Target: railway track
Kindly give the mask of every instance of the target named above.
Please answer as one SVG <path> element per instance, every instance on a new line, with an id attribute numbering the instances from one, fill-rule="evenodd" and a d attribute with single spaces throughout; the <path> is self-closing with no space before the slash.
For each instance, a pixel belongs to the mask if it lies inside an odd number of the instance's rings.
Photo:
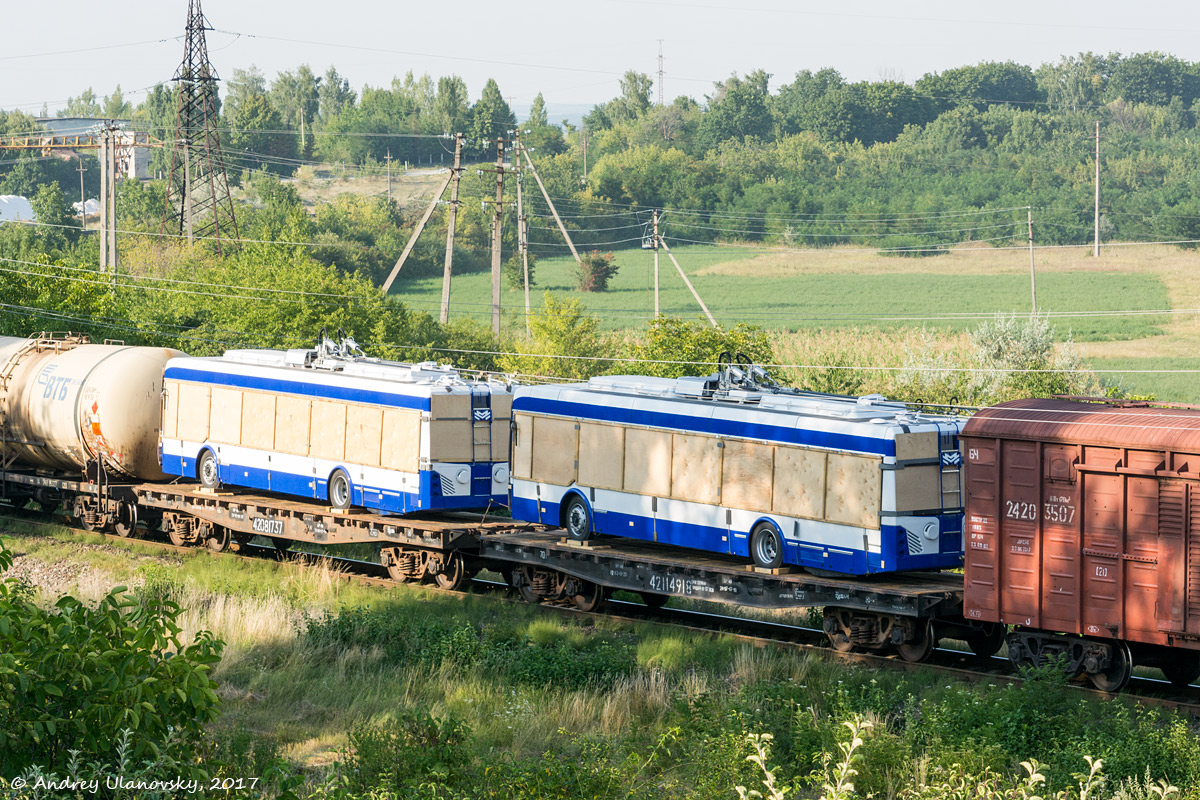
<path id="1" fill-rule="evenodd" d="M 929 670 L 949 678 L 972 682 L 1017 683 L 1024 680 L 1002 656 L 981 659 L 968 651 L 938 646 L 927 661 L 911 663 L 896 656 L 864 652 L 839 652 L 828 645 L 828 637 L 819 629 L 695 610 L 653 606 L 610 597 L 600 611 L 583 611 L 570 604 L 542 603 L 544 610 L 573 618 L 616 619 L 667 626 L 673 629 L 713 635 L 718 634 L 761 647 L 769 646 L 803 651 L 825 659 L 882 669 L 908 671 Z M 387 568 L 377 563 L 332 555 L 253 544 L 233 546 L 219 553 L 200 547 L 180 546 L 153 538 L 129 537 L 86 530 L 72 525 L 71 520 L 61 517 L 50 523 L 40 514 L 10 507 L 0 517 L 0 523 L 15 523 L 62 530 L 83 536 L 101 536 L 117 545 L 133 542 L 166 552 L 193 555 L 200 551 L 217 558 L 286 561 L 307 561 L 326 565 L 343 580 L 383 588 L 394 588 L 398 583 L 387 576 Z M 1181 690 L 1162 680 L 1136 675 L 1118 696 L 1200 718 L 1200 686 L 1193 685 Z M 464 590 L 421 587 L 453 594 L 492 593 L 502 602 L 526 604 L 510 595 L 510 587 L 505 583 L 476 576 Z M 1100 700 L 1110 700 L 1115 696 L 1080 683 L 1068 683 L 1069 690 Z M 138 534 L 157 534 L 141 528 Z"/>

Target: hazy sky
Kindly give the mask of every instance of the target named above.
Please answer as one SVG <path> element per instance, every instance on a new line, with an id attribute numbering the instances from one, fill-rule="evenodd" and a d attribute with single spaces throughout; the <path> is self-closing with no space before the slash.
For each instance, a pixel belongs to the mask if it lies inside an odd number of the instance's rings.
<path id="1" fill-rule="evenodd" d="M 488 77 L 494 77 L 513 106 L 523 109 L 539 90 L 545 95 L 553 119 L 616 95 L 618 76 L 629 68 L 656 75 L 658 40 L 663 40 L 666 99 L 683 94 L 702 100 L 715 80 L 761 67 L 772 74 L 773 91 L 800 70 L 834 66 L 849 80 L 892 78 L 912 82 L 927 72 L 987 60 L 1012 60 L 1033 65 L 1083 51 L 1130 53 L 1157 50 L 1200 61 L 1200 2 L 1015 0 L 1003 3 L 949 1 L 824 3 L 775 0 L 591 0 L 587 3 L 517 0 L 506 4 L 465 0 L 449 3 L 385 3 L 378 0 L 271 0 L 203 0 L 204 11 L 214 29 L 207 34 L 210 56 L 222 78 L 255 64 L 269 77 L 305 62 L 320 74 L 332 63 L 356 87 L 385 84 L 408 71 L 462 75 L 474 99 Z M 187 0 L 128 0 L 110 8 L 72 0 L 52 4 L 9 3 L 0 26 L 0 107 L 38 113 L 45 102 L 52 112 L 89 85 L 101 96 L 120 84 L 129 100 L 140 101 L 146 88 L 171 78 L 181 57 Z"/>

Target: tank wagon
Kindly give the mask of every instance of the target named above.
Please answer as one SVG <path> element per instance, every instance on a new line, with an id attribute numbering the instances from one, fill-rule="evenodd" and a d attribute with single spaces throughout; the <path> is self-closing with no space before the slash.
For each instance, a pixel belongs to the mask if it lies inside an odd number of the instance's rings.
<path id="1" fill-rule="evenodd" d="M 290 350 L 231 350 L 219 358 L 178 358 L 165 365 L 161 447 L 162 469 L 168 474 L 197 480 L 205 487 L 229 486 L 263 490 L 325 501 L 340 511 L 355 505 L 381 512 L 403 513 L 447 509 L 484 508 L 507 501 L 511 388 L 501 381 L 466 381 L 454 369 L 431 362 L 414 365 L 365 357 L 351 338 L 335 342 L 323 336 L 318 348 Z"/>
<path id="2" fill-rule="evenodd" d="M 960 418 L 925 415 L 876 395 L 849 397 L 798 391 L 776 385 L 759 366 L 726 363 L 717 375 L 673 380 L 636 376 L 597 377 L 578 385 L 519 386 L 515 389 L 511 503 L 513 518 L 560 526 L 575 540 L 584 541 L 596 532 L 750 557 L 764 569 L 794 564 L 815 571 L 857 575 L 960 566 L 963 553 Z"/>
<path id="3" fill-rule="evenodd" d="M 1063 657 L 1073 675 L 1086 674 L 1098 688 L 1112 691 L 1124 686 L 1134 663 L 1157 667 L 1173 682 L 1186 685 L 1200 676 L 1200 410 L 1049 400 L 1020 400 L 981 410 L 968 421 L 962 436 L 967 455 L 967 541 L 964 609 L 967 619 L 1012 625 L 1007 637 L 1010 658 L 1017 664 L 1044 664 L 1052 657 Z"/>

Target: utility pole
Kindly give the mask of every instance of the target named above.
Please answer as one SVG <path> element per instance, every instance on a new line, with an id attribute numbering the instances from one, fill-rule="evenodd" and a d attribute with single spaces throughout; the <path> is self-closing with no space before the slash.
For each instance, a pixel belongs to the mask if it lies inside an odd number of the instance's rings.
<path id="1" fill-rule="evenodd" d="M 462 133 L 456 133 L 454 158 L 452 170 L 453 180 L 448 222 L 444 266 L 443 289 L 441 306 L 440 321 L 444 324 L 448 322 L 452 265 L 456 220 L 457 215 L 463 139 Z"/>
<path id="2" fill-rule="evenodd" d="M 496 141 L 497 154 L 495 167 L 496 177 L 496 189 L 492 230 L 491 265 L 492 291 L 492 328 L 494 334 L 499 335 L 501 323 L 501 260 L 504 162 L 504 139 L 498 135 Z"/>
<path id="3" fill-rule="evenodd" d="M 1031 208 L 1027 209 L 1028 219 L 1028 241 L 1030 265 L 1031 286 L 1032 298 L 1032 310 L 1031 317 L 1036 318 L 1037 313 L 1036 290 L 1035 266 L 1034 259 L 1034 246 L 1032 222 L 1032 213 Z"/>
<path id="4" fill-rule="evenodd" d="M 83 164 L 82 155 L 80 155 L 78 169 L 80 180 L 81 204 L 81 230 L 86 230 L 86 199 L 84 187 L 84 180 L 83 173 L 87 171 Z"/>
<path id="5" fill-rule="evenodd" d="M 305 111 L 302 105 L 300 111 L 300 154 L 301 158 L 305 157 L 306 146 L 305 127 Z"/>
<path id="6" fill-rule="evenodd" d="M 659 253 L 660 242 L 659 231 L 659 215 L 657 210 L 653 211 L 653 237 L 654 259 L 654 316 L 656 320 L 660 315 L 660 292 Z"/>
<path id="7" fill-rule="evenodd" d="M 108 174 L 107 217 L 108 223 L 107 238 L 109 251 L 108 266 L 115 280 L 118 263 L 118 256 L 116 234 L 116 188 L 117 184 L 116 157 L 118 130 L 111 122 L 107 128 L 107 142 L 108 140 L 106 170 Z"/>
<path id="8" fill-rule="evenodd" d="M 719 327 L 713 316 L 684 272 L 668 246 L 664 240 L 660 240 L 669 257 L 673 263 L 687 287 L 691 292 L 710 322 L 715 327 Z"/>
<path id="9" fill-rule="evenodd" d="M 431 217 L 446 189 L 455 177 L 455 173 L 452 171 L 434 195 L 429 205 L 413 231 L 403 251 L 382 286 L 382 291 L 386 294 L 412 251 L 418 238 Z"/>
<path id="10" fill-rule="evenodd" d="M 573 256 L 578 264 L 580 261 L 580 257 L 575 246 L 550 197 L 527 151 L 522 151 L 526 163 L 531 171 L 552 214 Z"/>
<path id="11" fill-rule="evenodd" d="M 387 192 L 388 202 L 390 206 L 392 200 L 391 189 L 391 173 L 390 164 L 392 159 L 390 155 L 390 148 L 388 148 L 386 157 L 387 167 Z"/>
<path id="12" fill-rule="evenodd" d="M 1099 219 L 1099 206 L 1100 188 L 1099 184 L 1100 176 L 1100 157 L 1099 144 L 1100 140 L 1099 121 L 1095 121 L 1095 178 L 1094 183 L 1095 195 L 1094 218 L 1094 257 L 1099 257 L 1100 238 Z"/>
<path id="13" fill-rule="evenodd" d="M 527 235 L 527 220 L 524 213 L 523 200 L 523 172 L 520 159 L 523 150 L 520 140 L 520 131 L 519 127 L 515 136 L 516 157 L 514 163 L 516 168 L 517 204 L 518 246 L 522 257 L 525 310 L 526 336 L 527 340 L 531 340 L 530 305 L 530 288 Z"/>
<path id="14" fill-rule="evenodd" d="M 658 79 L 657 83 L 658 103 L 660 107 L 664 105 L 664 90 L 663 86 L 664 78 L 664 62 L 662 46 L 663 40 L 658 38 Z"/>
<path id="15" fill-rule="evenodd" d="M 108 204 L 107 199 L 110 177 L 107 168 L 108 161 L 109 135 L 106 128 L 101 128 L 100 135 L 98 157 L 100 174 L 99 213 L 100 238 L 99 259 L 99 268 L 102 273 L 109 271 L 108 226 Z"/>

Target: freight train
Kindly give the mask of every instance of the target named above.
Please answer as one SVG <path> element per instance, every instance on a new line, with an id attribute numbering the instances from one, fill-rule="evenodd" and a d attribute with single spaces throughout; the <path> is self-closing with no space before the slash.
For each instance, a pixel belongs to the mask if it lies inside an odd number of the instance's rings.
<path id="1" fill-rule="evenodd" d="M 1173 683 L 1187 684 L 1200 675 L 1200 535 L 1200 431 L 1200 410 L 1105 402 L 1026 400 L 982 409 L 968 419 L 924 414 L 875 396 L 845 398 L 779 388 L 757 367 L 728 358 L 717 375 L 674 381 L 612 376 L 576 386 L 514 387 L 502 381 L 470 381 L 436 364 L 402 365 L 365 358 L 351 340 L 322 339 L 312 351 L 232 351 L 220 359 L 193 359 L 175 350 L 90 343 L 84 336 L 46 335 L 0 341 L 0 497 L 65 510 L 85 527 L 133 535 L 140 523 L 163 530 L 173 542 L 222 549 L 263 535 L 285 550 L 292 542 L 372 544 L 392 578 L 457 588 L 479 568 L 500 571 L 523 597 L 595 608 L 613 590 L 637 591 L 652 606 L 672 595 L 769 608 L 821 608 L 832 647 L 893 650 L 907 660 L 922 660 L 944 636 L 964 640 L 981 656 L 1005 646 L 1015 665 L 1062 662 L 1104 690 L 1121 688 L 1135 663 L 1159 667 Z M 444 512 L 492 507 L 510 498 L 514 519 Z"/>

